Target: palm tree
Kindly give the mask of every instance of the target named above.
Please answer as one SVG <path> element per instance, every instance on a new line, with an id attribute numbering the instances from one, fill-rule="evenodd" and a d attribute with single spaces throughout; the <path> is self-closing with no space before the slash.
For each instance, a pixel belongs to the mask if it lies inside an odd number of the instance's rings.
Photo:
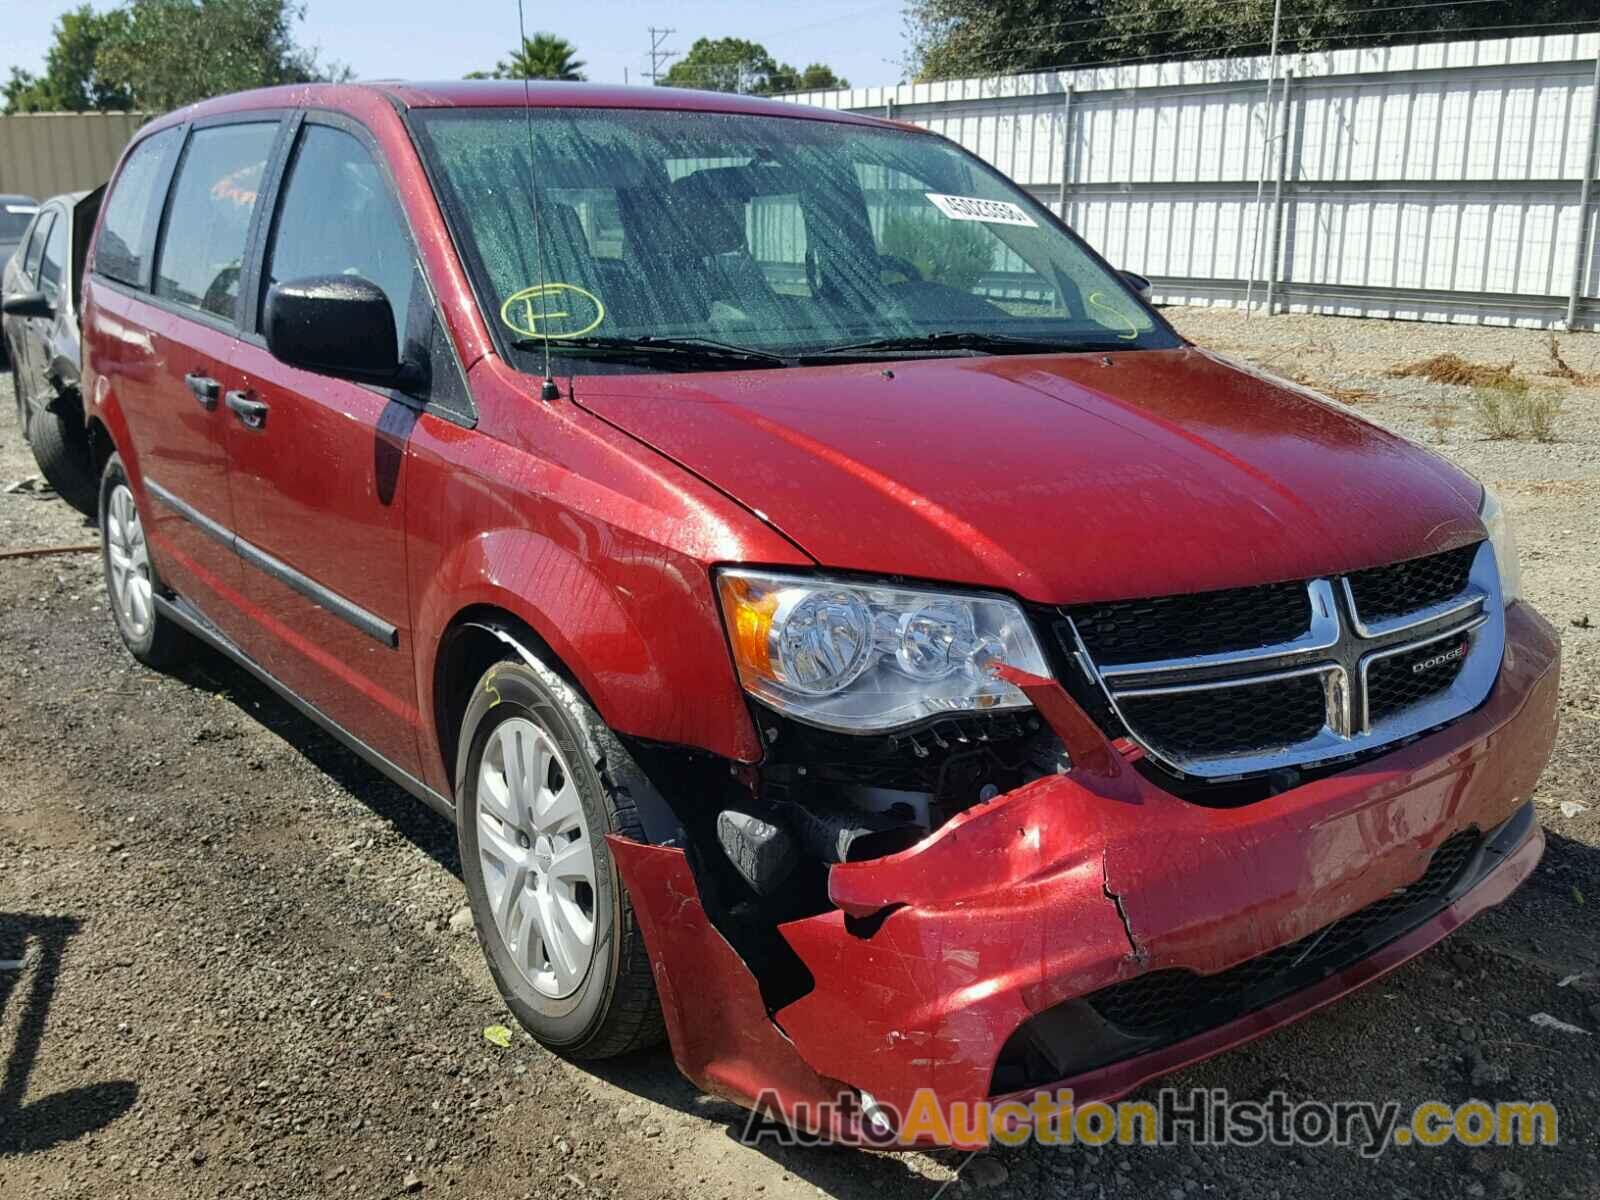
<path id="1" fill-rule="evenodd" d="M 575 58 L 576 48 L 563 38 L 549 33 L 536 33 L 533 37 L 524 38 L 522 45 L 509 59 L 498 61 L 493 73 L 475 73 L 469 78 L 486 76 L 502 79 L 533 79 L 567 81 L 582 81 L 585 77 L 581 69 L 586 64 Z"/>

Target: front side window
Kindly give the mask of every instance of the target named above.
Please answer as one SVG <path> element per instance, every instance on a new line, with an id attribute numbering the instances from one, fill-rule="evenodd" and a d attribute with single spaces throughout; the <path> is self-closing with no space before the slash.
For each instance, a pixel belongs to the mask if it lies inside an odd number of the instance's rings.
<path id="1" fill-rule="evenodd" d="M 22 264 L 23 274 L 31 281 L 36 283 L 45 245 L 56 217 L 53 210 L 47 210 L 39 215 L 27 244 Z"/>
<path id="2" fill-rule="evenodd" d="M 1179 340 L 1121 281 L 1026 194 L 955 145 L 930 135 L 834 122 L 708 113 L 513 109 L 416 110 L 411 118 L 487 315 L 526 370 L 537 370 L 545 350 L 602 365 L 619 343 L 659 351 L 664 339 L 711 341 L 787 361 L 863 349 L 863 343 L 946 346 L 953 337 L 971 349 L 1142 349 L 1177 345 Z M 637 370 L 644 359 L 636 353 L 624 369 Z"/>
<path id="3" fill-rule="evenodd" d="M 415 260 L 400 210 L 386 179 L 366 147 L 353 135 L 327 126 L 305 125 L 280 203 L 263 285 L 302 278 L 340 274 L 361 276 L 383 288 L 395 313 L 398 346 L 405 346 L 405 326 L 416 277 Z"/>
<path id="4" fill-rule="evenodd" d="M 251 220 L 267 162 L 278 129 L 277 122 L 256 122 L 203 128 L 193 132 L 178 170 L 161 239 L 154 288 L 156 296 L 223 318 L 233 319 Z"/>
<path id="5" fill-rule="evenodd" d="M 178 147 L 180 129 L 172 127 L 147 137 L 130 152 L 105 203 L 93 264 L 98 274 L 135 287 L 143 287 L 169 169 L 170 157 Z"/>
<path id="6" fill-rule="evenodd" d="M 38 282 L 40 288 L 53 304 L 58 300 L 65 275 L 70 219 L 63 214 L 56 218 L 48 236 L 40 262 Z"/>

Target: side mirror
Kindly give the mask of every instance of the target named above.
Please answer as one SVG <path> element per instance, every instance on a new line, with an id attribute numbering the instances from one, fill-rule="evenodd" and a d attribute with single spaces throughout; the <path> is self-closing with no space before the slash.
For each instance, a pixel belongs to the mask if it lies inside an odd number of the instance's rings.
<path id="1" fill-rule="evenodd" d="M 263 323 L 268 349 L 280 361 L 311 371 L 368 383 L 395 384 L 403 377 L 392 308 L 383 290 L 368 279 L 351 275 L 330 275 L 302 278 L 273 285 L 267 294 Z"/>
<path id="2" fill-rule="evenodd" d="M 0 301 L 0 311 L 7 315 L 30 318 L 51 318 L 55 315 L 53 306 L 42 290 L 11 295 Z"/>
<path id="3" fill-rule="evenodd" d="M 1123 270 L 1119 273 L 1137 292 L 1141 298 L 1147 301 L 1151 299 L 1152 285 L 1150 280 L 1142 275 L 1129 270 Z"/>

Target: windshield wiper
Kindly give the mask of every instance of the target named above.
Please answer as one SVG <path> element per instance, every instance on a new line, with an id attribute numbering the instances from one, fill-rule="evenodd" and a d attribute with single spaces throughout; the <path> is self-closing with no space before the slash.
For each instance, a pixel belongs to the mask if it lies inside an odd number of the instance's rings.
<path id="1" fill-rule="evenodd" d="M 938 352 L 954 350 L 993 354 L 1112 351 L 1130 349 L 1130 341 L 1123 339 L 1112 339 L 1035 337 L 965 330 L 946 330 L 923 334 L 889 337 L 823 347 L 806 351 L 803 357 L 812 358 L 902 352 Z"/>
<path id="2" fill-rule="evenodd" d="M 779 367 L 791 365 L 791 360 L 769 352 L 696 337 L 667 337 L 645 335 L 636 337 L 553 337 L 547 340 L 552 352 L 575 351 L 587 357 L 629 359 L 673 365 L 687 367 L 706 365 L 737 365 L 760 367 Z M 529 351 L 543 351 L 547 339 L 528 337 L 512 341 L 513 348 Z"/>

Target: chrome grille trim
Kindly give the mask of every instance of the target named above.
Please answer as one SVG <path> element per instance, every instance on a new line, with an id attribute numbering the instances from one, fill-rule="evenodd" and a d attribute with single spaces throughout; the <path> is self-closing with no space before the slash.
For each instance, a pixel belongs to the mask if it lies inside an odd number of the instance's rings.
<path id="1" fill-rule="evenodd" d="M 1347 578 L 1308 580 L 1312 616 L 1308 631 L 1290 641 L 1243 651 L 1146 662 L 1100 664 L 1094 661 L 1070 615 L 1067 619 L 1077 658 L 1130 736 L 1149 756 L 1179 774 L 1220 781 L 1292 766 L 1319 765 L 1350 758 L 1450 722 L 1483 702 L 1497 677 L 1504 648 L 1504 614 L 1498 572 L 1491 546 L 1485 540 L 1475 553 L 1465 592 L 1450 600 L 1368 625 L 1361 623 Z M 1118 700 L 1263 684 L 1308 674 L 1323 675 L 1326 707 L 1323 729 L 1305 741 L 1246 752 L 1208 756 L 1159 745 L 1142 735 Z M 1368 719 L 1367 676 L 1371 663 L 1438 641 L 1466 636 L 1467 653 L 1451 685 L 1431 697 L 1375 721 Z"/>
<path id="2" fill-rule="evenodd" d="M 1375 639 L 1427 625 L 1439 620 L 1471 610 L 1481 602 L 1482 596 L 1471 588 L 1460 597 L 1410 613 L 1380 620 L 1369 625 L 1362 621 L 1348 577 L 1343 577 L 1340 581 L 1347 604 L 1352 627 L 1361 638 Z"/>
<path id="3" fill-rule="evenodd" d="M 1307 585 L 1312 615 L 1310 626 L 1305 634 L 1289 642 L 1241 651 L 1196 656 L 1175 660 L 1162 660 L 1104 666 L 1099 668 L 1100 677 L 1107 679 L 1197 670 L 1203 668 L 1241 666 L 1281 659 L 1287 655 L 1328 649 L 1336 645 L 1340 635 L 1340 629 L 1333 589 L 1326 579 L 1313 579 Z"/>

